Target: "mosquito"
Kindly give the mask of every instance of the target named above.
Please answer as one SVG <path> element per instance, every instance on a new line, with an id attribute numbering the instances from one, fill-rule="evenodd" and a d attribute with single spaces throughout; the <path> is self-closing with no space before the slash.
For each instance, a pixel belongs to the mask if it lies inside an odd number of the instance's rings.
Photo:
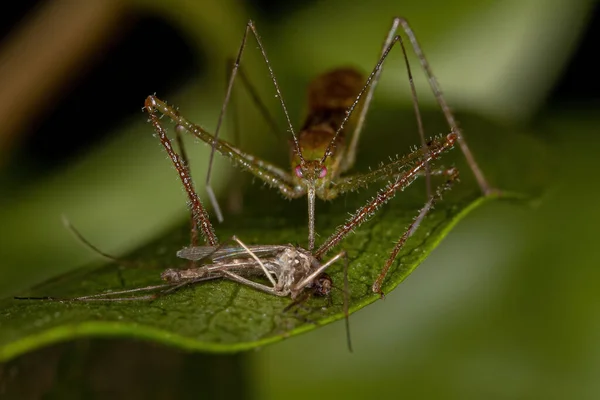
<path id="1" fill-rule="evenodd" d="M 131 293 L 143 290 L 153 290 L 173 286 L 178 287 L 191 283 L 220 278 L 227 278 L 273 295 L 296 299 L 303 289 L 315 286 L 317 294 L 325 296 L 330 295 L 331 279 L 323 272 L 331 265 L 342 258 L 347 260 L 346 252 L 342 251 L 326 262 L 322 264 L 307 250 L 291 245 L 252 245 L 248 246 L 234 235 L 230 240 L 238 245 L 220 244 L 208 215 L 194 187 L 179 129 L 177 132 L 177 139 L 181 154 L 176 152 L 166 130 L 161 127 L 155 114 L 151 112 L 150 117 L 152 122 L 157 128 L 159 140 L 172 162 L 188 195 L 193 223 L 191 239 L 192 245 L 179 251 L 176 256 L 192 261 L 203 261 L 205 265 L 183 269 L 167 269 L 160 276 L 168 284 L 79 297 L 70 299 L 76 301 L 97 301 L 148 300 L 157 297 L 152 295 L 138 297 L 108 298 L 118 294 Z M 88 241 L 67 219 L 63 217 L 64 225 L 75 234 L 80 241 L 100 255 L 113 261 L 122 262 L 118 259 L 103 252 Z M 249 280 L 245 277 L 262 274 L 270 281 L 271 286 Z M 199 227 L 207 246 L 196 246 L 196 231 Z M 45 297 L 50 300 L 55 298 Z"/>
<path id="2" fill-rule="evenodd" d="M 381 168 L 368 174 L 375 177 L 379 174 L 397 172 L 396 178 L 384 188 L 380 190 L 374 198 L 362 207 L 344 224 L 337 228 L 335 232 L 315 251 L 310 253 L 318 260 L 340 243 L 342 239 L 372 217 L 378 208 L 390 201 L 398 191 L 402 191 L 424 172 L 426 165 L 436 160 L 452 149 L 458 139 L 458 135 L 453 132 L 443 137 L 439 137 L 429 140 L 426 152 L 422 149 L 416 150 Z M 204 237 L 209 246 L 217 246 L 218 241 L 203 205 L 194 189 L 187 168 L 176 153 L 174 153 L 164 127 L 160 123 L 157 110 L 160 105 L 154 97 L 148 97 L 145 103 L 145 108 L 161 142 L 167 151 L 180 177 L 188 196 L 194 222 Z M 415 231 L 428 213 L 442 197 L 443 193 L 450 189 L 458 179 L 459 173 L 456 168 L 433 170 L 431 175 L 439 175 L 448 178 L 436 190 L 421 209 L 418 214 L 395 245 L 389 258 L 373 286 L 372 290 L 382 296 L 381 286 L 387 273 L 404 244 Z M 182 119 L 183 126 L 175 126 L 176 130 L 200 129 Z M 217 144 L 223 148 L 231 145 L 220 140 Z M 395 171 L 401 168 L 401 173 Z"/>
<path id="3" fill-rule="evenodd" d="M 312 251 L 315 246 L 315 198 L 331 200 L 342 194 L 362 188 L 376 181 L 395 179 L 405 167 L 400 160 L 392 162 L 372 172 L 350 176 L 343 176 L 355 163 L 359 139 L 385 60 L 396 44 L 400 45 L 405 61 L 414 109 L 423 151 L 427 151 L 423 125 L 418 105 L 418 101 L 406 50 L 401 36 L 396 34 L 400 26 L 407 35 L 425 73 L 430 86 L 450 128 L 450 133 L 454 135 L 484 195 L 489 195 L 495 191 L 489 184 L 474 158 L 432 72 L 431 68 L 410 26 L 404 18 L 396 17 L 386 37 L 380 57 L 374 69 L 368 76 L 365 83 L 361 73 L 351 68 L 340 68 L 321 75 L 310 84 L 308 92 L 308 114 L 300 130 L 296 131 L 292 124 L 275 74 L 253 21 L 248 21 L 233 67 L 214 136 L 187 120 L 175 109 L 153 95 L 145 101 L 153 106 L 147 110 L 156 110 L 170 118 L 178 127 L 182 127 L 212 147 L 206 185 L 209 196 L 217 215 L 222 215 L 210 184 L 210 170 L 215 150 L 235 164 L 248 171 L 282 193 L 284 197 L 291 199 L 308 196 L 308 249 Z M 291 140 L 292 159 L 290 172 L 245 152 L 218 138 L 219 132 L 238 72 L 244 50 L 250 32 L 253 34 L 266 65 L 285 116 Z M 428 162 L 425 162 L 424 174 L 427 180 L 428 199 L 433 198 Z M 348 144 L 347 136 L 349 128 L 354 128 Z"/>
<path id="4" fill-rule="evenodd" d="M 290 296 L 295 301 L 305 288 L 313 289 L 313 294 L 325 297 L 330 296 L 333 285 L 331 278 L 324 271 L 340 259 L 347 261 L 347 253 L 342 251 L 322 265 L 310 252 L 297 246 L 289 245 L 247 245 L 234 235 L 230 240 L 233 244 L 225 243 L 215 247 L 211 246 L 187 247 L 177 252 L 177 256 L 188 260 L 202 262 L 201 266 L 182 269 L 169 268 L 162 272 L 160 278 L 167 283 L 144 287 L 69 298 L 62 298 L 49 296 L 39 297 L 15 297 L 15 299 L 86 302 L 105 301 L 111 302 L 153 300 L 187 285 L 222 278 L 234 281 L 275 296 L 284 297 Z M 105 257 L 116 262 L 123 261 L 102 252 L 86 240 L 67 220 L 67 226 L 84 244 Z M 114 296 L 155 290 L 163 290 L 157 293 L 139 296 L 119 297 Z M 272 285 L 265 284 L 247 278 L 256 277 L 264 274 Z"/>
<path id="5" fill-rule="evenodd" d="M 344 311 L 348 349 L 352 352 L 349 325 L 349 285 L 347 276 L 348 260 L 346 252 L 342 251 L 322 265 L 308 250 L 292 245 L 247 245 L 234 235 L 230 240 L 233 244 L 226 243 L 215 247 L 211 246 L 189 247 L 178 251 L 177 257 L 206 263 L 200 266 L 183 269 L 169 268 L 162 272 L 160 278 L 167 283 L 131 289 L 67 298 L 47 296 L 41 297 L 15 297 L 16 300 L 36 300 L 66 302 L 108 302 L 151 301 L 174 292 L 186 286 L 217 279 L 227 279 L 263 292 L 280 297 L 289 297 L 294 301 L 282 310 L 285 312 L 301 304 L 311 296 L 326 297 L 330 299 L 333 286 L 332 278 L 324 271 L 340 259 L 344 261 Z M 90 243 L 67 221 L 67 225 L 88 247 L 117 263 L 122 261 L 101 251 Z M 272 285 L 265 284 L 251 278 L 259 277 L 264 274 Z M 149 294 L 136 295 L 143 292 L 153 292 Z"/>
<path id="6" fill-rule="evenodd" d="M 348 345 L 351 351 L 348 316 L 349 299 L 347 274 L 348 258 L 345 251 L 340 252 L 323 264 L 307 250 L 291 245 L 252 245 L 248 246 L 235 236 L 230 239 L 233 244 L 228 243 L 220 244 L 204 207 L 195 190 L 184 151 L 180 150 L 181 155 L 176 152 L 165 130 L 161 128 L 158 135 L 160 142 L 167 152 L 186 190 L 190 203 L 193 221 L 191 238 L 192 246 L 181 250 L 176 254 L 181 258 L 204 263 L 203 265 L 182 269 L 166 269 L 161 275 L 164 284 L 69 298 L 50 297 L 14 297 L 18 300 L 39 300 L 69 302 L 114 302 L 152 300 L 178 290 L 184 286 L 221 278 L 231 280 L 275 296 L 288 297 L 295 301 L 286 310 L 308 298 L 304 295 L 306 289 L 310 289 L 310 294 L 329 297 L 334 286 L 330 277 L 325 270 L 338 261 L 344 260 L 344 310 L 348 340 Z M 122 261 L 103 252 L 88 241 L 63 217 L 64 224 L 87 246 L 104 257 L 117 262 Z M 201 232 L 208 246 L 195 246 L 197 229 Z M 268 278 L 269 285 L 249 278 L 261 276 Z M 151 121 L 159 127 L 157 116 L 151 113 Z M 157 293 L 128 296 L 141 292 L 156 292 Z M 179 130 L 177 134 L 180 149 L 182 145 Z"/>

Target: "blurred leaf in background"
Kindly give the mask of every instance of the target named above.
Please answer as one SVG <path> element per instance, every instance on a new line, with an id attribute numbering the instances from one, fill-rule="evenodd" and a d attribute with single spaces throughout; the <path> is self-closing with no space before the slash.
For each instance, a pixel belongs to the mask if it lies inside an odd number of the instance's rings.
<path id="1" fill-rule="evenodd" d="M 92 242 L 112 253 L 123 253 L 185 219 L 184 197 L 164 156 L 160 153 L 140 110 L 144 97 L 163 87 L 164 95 L 186 115 L 211 130 L 215 125 L 225 83 L 225 59 L 236 51 L 244 24 L 250 13 L 256 19 L 295 121 L 300 120 L 306 82 L 325 68 L 348 63 L 370 70 L 392 15 L 403 15 L 410 21 L 454 110 L 481 115 L 508 132 L 525 131 L 551 145 L 554 162 L 546 171 L 553 183 L 541 198 L 537 210 L 508 203 L 489 204 L 464 220 L 433 254 L 397 291 L 352 317 L 356 353 L 346 354 L 341 324 L 330 325 L 308 335 L 266 348 L 243 361 L 254 394 L 260 398 L 387 395 L 427 398 L 597 398 L 600 391 L 595 379 L 600 359 L 597 349 L 597 247 L 591 229 L 600 222 L 596 206 L 599 193 L 593 184 L 598 127 L 597 69 L 566 71 L 582 89 L 573 91 L 555 86 L 589 22 L 592 30 L 598 26 L 594 1 L 539 0 L 490 2 L 443 1 L 411 2 L 374 1 L 365 9 L 363 2 L 303 2 L 283 7 L 263 1 L 252 5 L 235 2 L 143 1 L 129 2 L 91 1 L 87 13 L 59 14 L 73 6 L 67 1 L 42 2 L 26 14 L 23 26 L 37 26 L 36 21 L 54 21 L 53 29 L 103 17 L 102 30 L 89 22 L 82 27 L 95 32 L 78 53 L 85 62 L 72 62 L 53 86 L 34 80 L 67 57 L 56 51 L 45 57 L 32 43 L 49 36 L 47 31 L 8 29 L 2 44 L 0 79 L 2 104 L 14 106 L 23 93 L 32 91 L 33 105 L 7 114 L 16 118 L 2 134 L 2 205 L 0 213 L 0 293 L 7 296 L 93 259 L 60 225 L 59 215 L 65 212 Z M 385 111 L 409 102 L 398 53 L 385 71 L 370 120 L 391 121 Z M 110 42 L 119 43 L 151 16 L 157 20 L 136 36 L 135 46 L 152 45 L 98 79 L 93 67 L 112 57 Z M 71 154 L 69 158 L 51 157 L 53 141 L 79 142 L 102 123 L 117 116 L 110 137 L 96 140 L 100 144 Z M 265 156 L 271 143 L 253 112 L 244 109 L 244 148 Z M 245 64 L 266 99 L 270 92 L 268 77 L 256 52 L 246 51 Z M 67 112 L 62 108 L 88 75 L 103 82 L 84 103 L 71 100 Z M 46 165 L 22 138 L 35 132 L 34 141 L 51 138 L 41 150 L 51 161 Z M 467 128 L 471 121 L 461 118 L 467 139 L 485 143 L 487 132 Z M 179 82 L 167 66 L 183 67 L 194 64 L 189 80 Z M 203 176 L 206 154 L 194 151 L 195 176 Z M 142 60 L 115 88 L 116 72 L 137 60 Z M 527 160 L 501 160 L 506 167 L 536 163 L 539 153 Z M 428 106 L 426 83 L 420 78 L 416 81 L 424 106 Z M 23 69 L 25 84 L 13 92 L 7 90 Z M 133 93 L 125 89 L 138 74 L 145 77 Z M 73 29 L 67 38 L 88 38 L 89 31 Z M 47 122 L 63 112 L 63 125 Z M 36 54 L 40 59 L 19 59 L 21 54 Z M 24 65 L 46 67 L 37 72 L 24 69 Z M 227 168 L 216 181 L 225 186 Z M 532 171 L 515 168 L 517 178 Z M 123 97 L 128 104 L 116 107 Z M 285 162 L 285 154 L 274 155 Z"/>

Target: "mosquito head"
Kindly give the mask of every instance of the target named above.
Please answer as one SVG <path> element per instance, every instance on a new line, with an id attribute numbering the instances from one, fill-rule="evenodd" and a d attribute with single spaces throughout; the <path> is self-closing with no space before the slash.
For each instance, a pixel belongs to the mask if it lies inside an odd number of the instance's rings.
<path id="1" fill-rule="evenodd" d="M 327 166 L 323 164 L 317 160 L 312 160 L 310 161 L 306 161 L 297 165 L 294 169 L 294 173 L 296 178 L 302 181 L 315 182 L 320 179 L 323 179 L 327 177 L 328 171 Z"/>
<path id="2" fill-rule="evenodd" d="M 312 288 L 315 295 L 323 297 L 329 296 L 333 286 L 333 283 L 331 278 L 328 274 L 324 273 L 317 277 L 314 281 Z"/>

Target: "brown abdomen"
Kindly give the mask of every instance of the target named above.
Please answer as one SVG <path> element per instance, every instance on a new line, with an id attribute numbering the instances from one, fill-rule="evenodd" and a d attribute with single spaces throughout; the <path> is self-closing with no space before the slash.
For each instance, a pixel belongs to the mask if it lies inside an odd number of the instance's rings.
<path id="1" fill-rule="evenodd" d="M 328 128 L 335 132 L 338 128 L 345 116 L 346 111 L 353 103 L 363 87 L 365 82 L 364 76 L 357 70 L 347 67 L 332 70 L 320 75 L 311 82 L 308 89 L 308 113 L 304 124 L 302 130 L 304 130 L 321 125 L 321 129 Z M 356 115 L 358 110 L 355 110 L 354 115 Z"/>

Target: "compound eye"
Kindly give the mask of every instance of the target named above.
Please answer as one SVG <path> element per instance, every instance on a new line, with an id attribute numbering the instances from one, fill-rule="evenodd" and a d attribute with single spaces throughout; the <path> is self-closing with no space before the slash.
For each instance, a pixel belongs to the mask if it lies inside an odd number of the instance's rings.
<path id="1" fill-rule="evenodd" d="M 322 167 L 319 174 L 319 178 L 324 178 L 327 174 L 327 169 L 326 167 Z"/>
<path id="2" fill-rule="evenodd" d="M 301 165 L 297 165 L 299 166 L 295 167 L 295 173 L 298 178 L 303 178 L 303 173 Z"/>

